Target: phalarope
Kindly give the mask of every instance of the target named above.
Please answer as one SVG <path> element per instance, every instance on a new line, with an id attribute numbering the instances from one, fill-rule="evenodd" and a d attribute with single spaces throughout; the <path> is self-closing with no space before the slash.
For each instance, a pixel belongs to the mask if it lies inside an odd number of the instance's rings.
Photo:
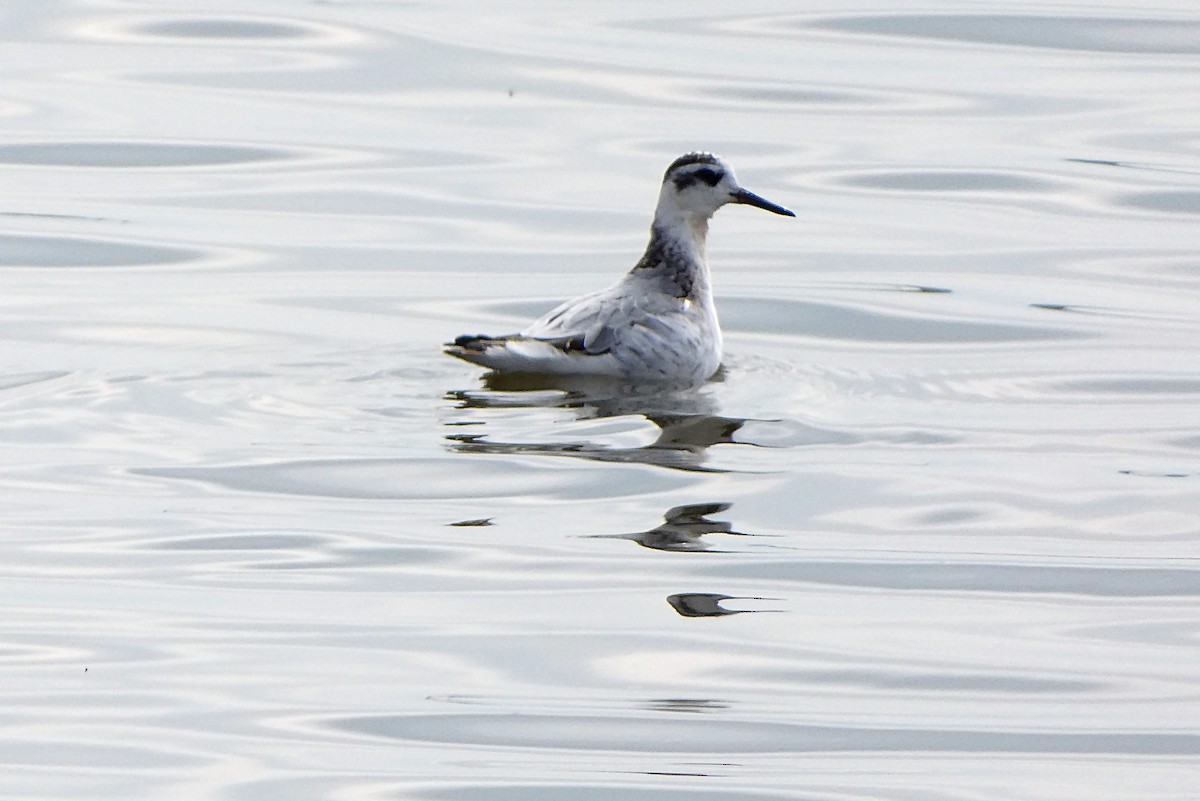
<path id="1" fill-rule="evenodd" d="M 725 203 L 746 204 L 792 218 L 796 214 L 741 187 L 729 165 L 713 154 L 693 152 L 676 159 L 665 172 L 646 253 L 620 281 L 608 289 L 567 301 L 516 334 L 503 336 L 463 335 L 445 346 L 446 353 L 499 372 L 605 375 L 637 380 L 681 380 L 698 382 L 713 376 L 721 361 L 722 337 L 712 297 L 705 247 L 709 218 Z"/>

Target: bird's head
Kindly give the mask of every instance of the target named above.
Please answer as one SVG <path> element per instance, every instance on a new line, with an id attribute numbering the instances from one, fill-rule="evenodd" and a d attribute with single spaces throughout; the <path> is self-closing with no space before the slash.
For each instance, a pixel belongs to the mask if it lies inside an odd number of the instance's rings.
<path id="1" fill-rule="evenodd" d="M 710 153 L 694 152 L 680 157 L 673 162 L 665 173 L 659 200 L 659 213 L 674 213 L 706 219 L 722 206 L 731 203 L 750 205 L 778 214 L 795 217 L 793 212 L 741 187 L 731 167 L 718 157 Z"/>

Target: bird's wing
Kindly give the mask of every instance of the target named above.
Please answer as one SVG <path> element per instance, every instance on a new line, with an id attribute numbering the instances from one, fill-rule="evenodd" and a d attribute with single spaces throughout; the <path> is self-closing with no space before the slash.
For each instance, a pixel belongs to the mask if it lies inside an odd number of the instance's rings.
<path id="1" fill-rule="evenodd" d="M 654 374 L 671 371 L 676 363 L 690 363 L 703 340 L 700 321 L 682 300 L 653 294 L 639 294 L 619 284 L 609 289 L 577 298 L 561 305 L 531 324 L 518 334 L 504 337 L 460 337 L 446 349 L 448 353 L 478 364 L 502 370 L 557 373 L 590 372 L 610 374 Z"/>
<path id="2" fill-rule="evenodd" d="M 516 334 L 496 337 L 481 335 L 460 337 L 445 347 L 447 353 L 480 365 L 503 371 L 561 374 L 588 373 L 618 375 L 622 372 L 620 364 L 609 352 L 613 342 L 612 319 L 620 318 L 626 305 L 616 287 L 565 302 Z"/>
<path id="3" fill-rule="evenodd" d="M 562 347 L 591 354 L 598 354 L 608 351 L 612 343 L 612 326 L 629 314 L 633 307 L 632 298 L 622 294 L 615 287 L 567 301 L 532 323 L 521 332 L 521 336 L 550 342 L 561 343 Z"/>
<path id="4" fill-rule="evenodd" d="M 606 352 L 625 343 L 653 347 L 656 340 L 678 336 L 679 326 L 685 322 L 685 305 L 680 299 L 638 293 L 621 284 L 614 287 L 566 302 L 531 324 L 520 333 L 524 337 L 569 342 L 577 349 L 592 353 Z"/>

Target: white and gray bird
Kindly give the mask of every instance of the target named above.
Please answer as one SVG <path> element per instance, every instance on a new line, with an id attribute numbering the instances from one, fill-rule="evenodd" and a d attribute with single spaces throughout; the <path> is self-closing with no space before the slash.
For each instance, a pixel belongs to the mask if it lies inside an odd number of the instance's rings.
<path id="1" fill-rule="evenodd" d="M 654 380 L 701 382 L 715 374 L 721 362 L 722 337 L 713 300 L 705 249 L 709 218 L 727 203 L 750 205 L 792 218 L 796 214 L 741 187 L 729 165 L 713 154 L 696 152 L 676 158 L 665 173 L 645 254 L 621 280 L 608 289 L 567 301 L 516 334 L 503 336 L 463 335 L 445 346 L 446 353 L 499 372 L 568 375 L 603 375 L 641 381 Z"/>

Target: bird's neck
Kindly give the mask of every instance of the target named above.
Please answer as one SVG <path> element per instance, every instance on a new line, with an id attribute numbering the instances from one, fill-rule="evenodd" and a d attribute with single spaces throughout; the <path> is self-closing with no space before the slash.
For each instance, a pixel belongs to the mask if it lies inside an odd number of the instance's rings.
<path id="1" fill-rule="evenodd" d="M 681 213 L 665 216 L 660 213 L 652 224 L 650 240 L 644 255 L 630 274 L 640 280 L 653 282 L 658 290 L 686 299 L 701 300 L 710 296 L 710 283 L 705 251 L 708 217 Z"/>
<path id="2" fill-rule="evenodd" d="M 664 194 L 657 206 L 651 230 L 652 243 L 655 238 L 669 239 L 694 251 L 697 261 L 704 263 L 708 222 L 711 215 L 687 211 L 679 207 L 673 198 Z"/>

